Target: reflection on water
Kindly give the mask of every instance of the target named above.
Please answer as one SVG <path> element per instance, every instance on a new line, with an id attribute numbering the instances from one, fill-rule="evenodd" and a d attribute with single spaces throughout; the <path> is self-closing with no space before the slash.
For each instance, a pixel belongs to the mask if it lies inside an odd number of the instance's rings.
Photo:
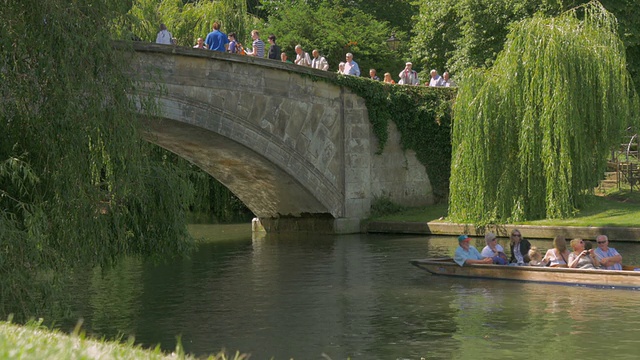
<path id="1" fill-rule="evenodd" d="M 437 277 L 409 265 L 408 259 L 430 256 L 450 256 L 457 245 L 456 237 L 426 237 L 375 235 L 324 236 L 314 235 L 265 235 L 251 239 L 250 226 L 201 226 L 192 228 L 195 236 L 205 238 L 198 252 L 186 259 L 163 264 L 152 264 L 129 258 L 112 269 L 87 272 L 76 276 L 76 317 L 84 317 L 87 330 L 101 336 L 134 335 L 137 342 L 147 345 L 158 344 L 171 351 L 179 334 L 187 351 L 200 355 L 216 352 L 223 348 L 252 353 L 252 359 L 322 359 L 323 352 L 333 359 L 503 359 L 526 357 L 608 358 L 612 352 L 619 358 L 634 358 L 640 341 L 634 334 L 640 329 L 640 293 L 632 291 L 606 290 L 524 283 Z M 638 258 L 637 245 L 617 246 L 625 257 Z M 542 249 L 549 247 L 550 241 L 531 241 Z"/>

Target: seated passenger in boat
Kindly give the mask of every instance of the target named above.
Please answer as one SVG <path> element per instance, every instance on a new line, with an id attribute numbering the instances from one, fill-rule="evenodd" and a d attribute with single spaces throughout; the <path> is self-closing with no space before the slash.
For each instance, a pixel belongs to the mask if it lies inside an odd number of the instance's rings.
<path id="1" fill-rule="evenodd" d="M 522 238 L 520 231 L 516 229 L 511 231 L 510 240 L 510 246 L 511 254 L 510 263 L 514 265 L 523 265 L 527 264 L 530 260 L 528 256 L 528 253 L 531 247 L 531 245 L 528 240 Z"/>
<path id="2" fill-rule="evenodd" d="M 568 263 L 568 268 L 593 269 L 598 268 L 600 264 L 593 250 L 585 250 L 585 244 L 583 240 L 578 238 L 571 240 L 570 245 L 574 251 L 569 254 Z"/>
<path id="3" fill-rule="evenodd" d="M 489 257 L 483 257 L 478 250 L 474 247 L 470 245 L 471 238 L 467 235 L 460 235 L 458 238 L 459 245 L 455 251 L 454 260 L 458 265 L 462 266 L 470 264 L 492 264 L 493 260 Z"/>
<path id="4" fill-rule="evenodd" d="M 481 253 L 482 257 L 488 257 L 492 258 L 494 264 L 502 265 L 506 265 L 508 263 L 506 255 L 502 246 L 498 244 L 496 235 L 492 232 L 488 232 L 485 236 L 486 245 L 483 249 Z"/>
<path id="5" fill-rule="evenodd" d="M 542 261 L 549 266 L 554 267 L 567 267 L 568 262 L 567 261 L 570 252 L 567 249 L 566 240 L 564 236 L 556 236 L 553 241 L 553 248 L 549 249 L 546 253 Z"/>
<path id="6" fill-rule="evenodd" d="M 607 235 L 600 235 L 596 237 L 597 247 L 595 250 L 595 254 L 600 262 L 602 269 L 611 270 L 622 270 L 622 256 L 613 248 L 608 247 L 609 242 Z"/>
<path id="7" fill-rule="evenodd" d="M 532 246 L 530 249 L 528 254 L 530 259 L 529 264 L 531 266 L 544 266 L 545 264 L 542 260 L 542 256 L 539 250 L 536 246 Z"/>

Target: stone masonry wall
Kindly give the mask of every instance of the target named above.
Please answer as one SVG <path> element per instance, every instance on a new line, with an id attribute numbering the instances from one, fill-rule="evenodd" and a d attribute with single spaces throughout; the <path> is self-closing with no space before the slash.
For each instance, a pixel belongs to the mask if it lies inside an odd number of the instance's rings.
<path id="1" fill-rule="evenodd" d="M 398 132 L 393 124 L 389 127 L 390 135 L 383 154 L 376 154 L 377 142 L 369 121 L 365 101 L 348 90 L 317 78 L 336 76 L 322 71 L 274 61 L 194 49 L 151 44 L 137 44 L 133 70 L 141 83 L 141 93 L 153 97 L 161 107 L 161 117 L 147 119 L 149 139 L 192 161 L 227 186 L 260 218 L 282 218 L 318 214 L 330 215 L 333 219 L 350 219 L 356 222 L 368 216 L 375 197 L 387 197 L 397 203 L 411 206 L 429 204 L 433 201 L 431 187 L 425 168 L 416 159 L 415 154 L 400 149 Z M 323 225 L 327 218 L 321 215 Z M 160 79 L 160 89 L 155 82 Z"/>

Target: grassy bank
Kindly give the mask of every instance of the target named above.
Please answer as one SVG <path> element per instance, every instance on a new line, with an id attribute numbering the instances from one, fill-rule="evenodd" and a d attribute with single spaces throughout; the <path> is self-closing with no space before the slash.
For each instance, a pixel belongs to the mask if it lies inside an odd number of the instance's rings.
<path id="1" fill-rule="evenodd" d="M 141 348 L 130 343 L 126 343 L 86 338 L 83 334 L 77 335 L 68 335 L 58 331 L 50 330 L 36 322 L 22 326 L 0 321 L 0 359 L 117 359 L 121 360 L 134 359 L 197 359 L 183 353 L 180 346 L 171 354 L 164 353 L 157 347 L 151 350 Z M 229 357 L 223 352 L 209 356 L 209 360 L 244 360 L 246 356 L 238 354 Z"/>
<path id="2" fill-rule="evenodd" d="M 549 219 L 514 223 L 516 224 L 555 226 L 590 226 L 603 227 L 608 226 L 631 227 L 640 227 L 640 192 L 613 192 L 597 196 L 591 196 L 589 203 L 585 208 L 577 212 L 573 217 L 565 219 Z M 382 220 L 387 221 L 428 222 L 449 222 L 447 216 L 448 204 L 438 204 L 427 207 L 406 209 L 395 213 L 371 217 L 370 221 Z"/>

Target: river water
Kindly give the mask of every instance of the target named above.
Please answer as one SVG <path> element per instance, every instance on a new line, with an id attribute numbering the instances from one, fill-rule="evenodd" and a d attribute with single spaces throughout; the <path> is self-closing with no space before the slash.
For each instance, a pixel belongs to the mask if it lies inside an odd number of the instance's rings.
<path id="1" fill-rule="evenodd" d="M 317 235 L 252 235 L 248 224 L 230 226 L 200 225 L 191 227 L 192 233 L 203 241 L 197 252 L 187 259 L 179 259 L 159 264 L 135 259 L 125 259 L 112 268 L 77 274 L 73 316 L 84 319 L 84 330 L 98 336 L 135 336 L 135 341 L 146 346 L 159 345 L 169 351 L 174 350 L 178 335 L 187 352 L 200 356 L 221 351 L 251 353 L 251 359 L 501 359 L 524 358 L 583 359 L 637 359 L 640 352 L 640 292 L 487 280 L 459 279 L 433 276 L 409 264 L 407 260 L 432 256 L 450 256 L 457 245 L 456 237 L 384 235 L 321 236 Z M 629 262 L 640 263 L 640 248 L 635 244 L 612 243 Z M 544 250 L 551 245 L 550 241 L 530 240 Z M 477 240 L 475 246 L 481 249 L 484 240 Z M 506 248 L 506 238 L 499 241 Z"/>

